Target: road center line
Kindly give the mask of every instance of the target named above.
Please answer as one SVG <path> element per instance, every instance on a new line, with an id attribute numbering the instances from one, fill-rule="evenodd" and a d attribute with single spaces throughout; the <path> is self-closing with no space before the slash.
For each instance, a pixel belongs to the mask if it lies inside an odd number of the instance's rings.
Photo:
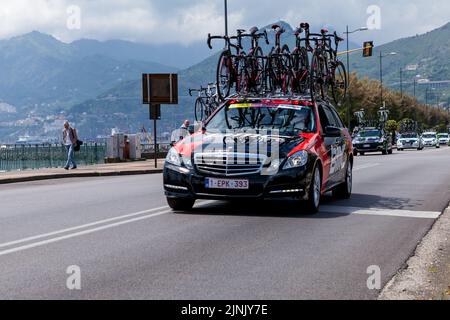
<path id="1" fill-rule="evenodd" d="M 25 238 L 0 244 L 0 248 L 1 248 L 18 244 L 47 237 L 59 234 L 73 231 L 94 226 L 119 220 L 149 213 L 161 210 L 167 209 L 169 206 L 164 206 L 151 209 L 133 213 L 123 215 L 111 218 L 100 220 L 85 224 L 68 228 L 55 231 Z"/>
<path id="2" fill-rule="evenodd" d="M 441 212 L 427 211 L 421 211 L 403 210 L 393 209 L 371 208 L 363 208 L 340 206 L 325 205 L 321 207 L 321 212 L 336 213 L 344 214 L 363 215 L 388 216 L 399 217 L 415 218 L 428 219 L 437 219 L 441 214 Z"/>
<path id="3" fill-rule="evenodd" d="M 86 224 L 60 230 L 25 238 L 0 244 L 0 248 L 10 246 L 44 238 L 72 231 L 74 231 L 102 224 L 106 225 L 60 236 L 40 241 L 17 247 L 0 251 L 0 256 L 9 254 L 37 247 L 71 238 L 80 236 L 130 223 L 155 217 L 171 212 L 173 211 L 166 206 L 156 208 L 128 214 L 112 218 L 101 220 Z M 214 201 L 198 201 L 198 205 L 206 205 Z M 121 219 L 126 219 L 116 223 L 105 224 L 109 222 L 113 222 Z M 160 210 L 164 210 L 164 211 L 148 214 Z M 137 217 L 139 215 L 143 216 Z"/>
<path id="4" fill-rule="evenodd" d="M 380 165 L 380 163 L 367 163 L 369 164 L 358 165 L 360 166 L 355 166 L 353 169 L 353 171 L 357 171 L 361 170 L 375 167 Z"/>
<path id="5" fill-rule="evenodd" d="M 172 212 L 170 209 L 164 211 L 152 214 L 134 218 L 110 224 L 105 225 L 95 228 L 85 230 L 65 235 L 58 237 L 45 240 L 33 243 L 26 245 L 13 248 L 2 251 L 0 251 L 0 256 L 9 254 L 45 245 L 80 236 L 100 231 L 135 222 L 151 218 Z"/>

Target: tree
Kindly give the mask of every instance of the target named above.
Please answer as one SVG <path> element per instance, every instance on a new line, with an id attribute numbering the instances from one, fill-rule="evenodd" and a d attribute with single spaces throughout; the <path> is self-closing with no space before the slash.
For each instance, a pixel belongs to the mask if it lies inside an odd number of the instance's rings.
<path id="1" fill-rule="evenodd" d="M 391 133 L 392 137 L 392 141 L 395 142 L 396 140 L 396 133 L 399 129 L 399 125 L 397 121 L 393 120 L 388 120 L 385 127 L 387 131 L 387 132 Z"/>

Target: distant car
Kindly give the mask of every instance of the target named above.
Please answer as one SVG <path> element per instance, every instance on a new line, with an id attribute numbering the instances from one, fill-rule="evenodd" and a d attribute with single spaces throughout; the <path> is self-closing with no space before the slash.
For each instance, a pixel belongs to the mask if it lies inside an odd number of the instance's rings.
<path id="1" fill-rule="evenodd" d="M 418 133 L 401 133 L 397 141 L 397 148 L 400 152 L 406 149 L 412 149 L 423 150 L 424 146 L 423 141 L 421 137 Z"/>
<path id="2" fill-rule="evenodd" d="M 393 150 L 392 145 L 392 139 L 390 135 L 386 133 L 383 129 L 375 128 L 362 128 L 356 135 L 353 140 L 353 150 L 355 157 L 359 152 L 360 156 L 370 152 L 382 152 L 383 155 L 392 154 Z"/>
<path id="3" fill-rule="evenodd" d="M 433 147 L 440 148 L 440 145 L 438 141 L 437 133 L 435 132 L 426 132 L 422 134 L 422 139 L 425 147 Z"/>
<path id="4" fill-rule="evenodd" d="M 441 133 L 437 135 L 438 141 L 440 145 L 448 145 L 450 141 L 450 135 L 447 133 Z"/>

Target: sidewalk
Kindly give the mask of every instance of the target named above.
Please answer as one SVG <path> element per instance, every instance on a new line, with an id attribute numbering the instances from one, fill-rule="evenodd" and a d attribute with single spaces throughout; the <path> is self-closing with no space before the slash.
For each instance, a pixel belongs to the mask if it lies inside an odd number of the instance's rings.
<path id="1" fill-rule="evenodd" d="M 399 271 L 397 275 L 385 286 L 379 297 L 380 300 L 450 300 L 450 206 L 436 222 L 431 230 L 424 238 L 417 248 L 413 256 L 408 261 L 405 269 Z"/>
<path id="2" fill-rule="evenodd" d="M 82 177 L 114 176 L 123 175 L 153 174 L 162 173 L 164 159 L 158 159 L 158 168 L 155 168 L 154 164 L 154 160 L 141 161 L 109 164 L 103 164 L 79 167 L 75 170 L 71 170 L 67 171 L 62 168 L 57 168 L 19 171 L 3 172 L 0 173 L 0 184 L 32 181 L 54 179 Z"/>

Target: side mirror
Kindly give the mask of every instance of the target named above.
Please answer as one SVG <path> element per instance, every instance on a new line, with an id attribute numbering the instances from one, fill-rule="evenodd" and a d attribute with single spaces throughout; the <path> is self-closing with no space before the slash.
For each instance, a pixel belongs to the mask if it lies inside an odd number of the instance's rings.
<path id="1" fill-rule="evenodd" d="M 336 127 L 331 126 L 327 126 L 325 129 L 325 135 L 328 137 L 340 137 L 341 135 L 341 129 Z"/>

